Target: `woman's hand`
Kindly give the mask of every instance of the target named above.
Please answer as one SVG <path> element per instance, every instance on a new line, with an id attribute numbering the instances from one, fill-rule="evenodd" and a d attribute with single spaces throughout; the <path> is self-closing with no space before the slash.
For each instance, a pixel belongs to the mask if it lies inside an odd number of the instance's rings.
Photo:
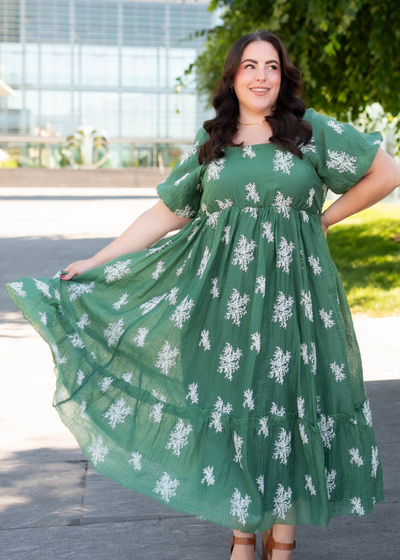
<path id="1" fill-rule="evenodd" d="M 76 275 L 78 275 L 83 273 L 96 267 L 91 259 L 85 259 L 87 260 L 82 260 L 74 262 L 70 264 L 62 270 L 68 271 L 63 277 L 61 274 L 60 278 L 63 280 L 68 280 L 72 279 Z"/>
<path id="2" fill-rule="evenodd" d="M 321 215 L 321 226 L 325 237 L 326 239 L 326 233 L 327 229 L 331 226 L 326 222 L 326 219 L 323 212 Z"/>

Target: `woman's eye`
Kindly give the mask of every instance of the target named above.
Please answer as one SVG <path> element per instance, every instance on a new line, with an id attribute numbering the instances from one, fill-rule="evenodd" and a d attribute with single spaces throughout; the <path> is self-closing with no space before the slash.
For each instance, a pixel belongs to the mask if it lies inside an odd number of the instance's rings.
<path id="1" fill-rule="evenodd" d="M 250 64 L 246 65 L 245 68 L 251 67 L 249 68 L 254 68 L 254 65 Z"/>
<path id="2" fill-rule="evenodd" d="M 273 68 L 275 71 L 277 68 L 277 66 L 273 65 L 271 65 L 270 68 Z"/>

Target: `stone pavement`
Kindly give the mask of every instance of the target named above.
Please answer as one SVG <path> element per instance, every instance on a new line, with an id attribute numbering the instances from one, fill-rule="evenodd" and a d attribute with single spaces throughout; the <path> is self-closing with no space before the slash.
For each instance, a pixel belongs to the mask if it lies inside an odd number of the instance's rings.
<path id="1" fill-rule="evenodd" d="M 174 510 L 152 498 L 122 487 L 99 473 L 89 464 L 72 435 L 62 423 L 51 403 L 54 390 L 54 366 L 48 346 L 13 305 L 4 288 L 4 284 L 21 276 L 52 276 L 71 262 L 91 256 L 125 230 L 139 214 L 154 204 L 158 199 L 155 189 L 46 189 L 0 188 L 0 429 L 0 560 L 103 560 L 117 558 L 121 560 L 179 559 L 186 560 L 229 560 L 229 541 L 232 530 Z M 338 560 L 351 558 L 391 560 L 399 557 L 400 497 L 399 467 L 400 461 L 400 316 L 381 319 L 358 319 L 354 321 L 363 360 L 366 391 L 370 399 L 375 431 L 384 473 L 385 502 L 377 504 L 373 512 L 365 517 L 349 516 L 334 518 L 327 527 L 299 525 L 296 531 L 297 547 L 292 558 L 296 560 Z M 258 534 L 257 559 L 261 557 L 261 538 Z"/>

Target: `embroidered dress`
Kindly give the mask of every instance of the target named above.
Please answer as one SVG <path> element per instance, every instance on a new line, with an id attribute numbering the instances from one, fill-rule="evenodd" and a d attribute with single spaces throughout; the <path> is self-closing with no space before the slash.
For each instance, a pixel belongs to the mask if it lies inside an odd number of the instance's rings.
<path id="1" fill-rule="evenodd" d="M 169 177 L 157 186 L 159 196 L 173 213 L 192 218 L 181 230 L 141 251 L 125 254 L 67 281 L 60 280 L 61 270 L 51 278 L 20 278 L 5 285 L 10 298 L 51 348 L 57 381 L 53 404 L 94 468 L 122 485 L 149 496 L 178 511 L 245 532 L 260 532 L 275 523 L 327 525 L 334 516 L 367 514 L 384 498 L 381 462 L 375 439 L 370 405 L 365 391 L 360 353 L 344 288 L 322 231 L 320 217 L 327 189 L 343 194 L 369 170 L 382 138 L 380 132 L 361 133 L 349 124 L 335 121 L 309 108 L 304 116 L 313 126 L 312 143 L 302 146 L 303 160 L 271 143 L 224 149 L 224 156 L 208 165 L 198 164 L 197 151 L 208 135 L 200 128 L 193 146 L 174 167 Z"/>

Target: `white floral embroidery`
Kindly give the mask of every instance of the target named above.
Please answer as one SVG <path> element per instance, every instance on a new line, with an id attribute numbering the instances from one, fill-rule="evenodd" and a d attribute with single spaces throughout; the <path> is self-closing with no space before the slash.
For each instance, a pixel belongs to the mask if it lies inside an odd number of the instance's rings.
<path id="1" fill-rule="evenodd" d="M 160 494 L 163 500 L 168 503 L 171 497 L 176 495 L 176 491 L 177 487 L 180 483 L 176 478 L 172 480 L 168 473 L 164 471 L 162 477 L 156 481 L 156 485 L 152 492 Z"/>
<path id="2" fill-rule="evenodd" d="M 172 349 L 170 343 L 166 340 L 162 348 L 158 353 L 159 358 L 155 365 L 156 367 L 161 368 L 161 372 L 167 376 L 170 368 L 176 364 L 176 356 L 181 353 L 178 348 Z"/>
<path id="3" fill-rule="evenodd" d="M 44 323 L 44 325 L 47 325 L 47 316 L 46 312 L 43 312 L 39 311 L 39 314 L 41 317 L 40 321 Z"/>
<path id="4" fill-rule="evenodd" d="M 141 464 L 142 454 L 141 454 L 138 452 L 131 452 L 131 458 L 126 462 L 134 464 L 133 465 L 134 470 L 141 470 L 142 466 Z"/>
<path id="5" fill-rule="evenodd" d="M 308 261 L 313 271 L 314 275 L 320 275 L 323 270 L 321 266 L 320 265 L 320 261 L 319 257 L 313 257 L 315 256 L 311 254 L 308 258 Z"/>
<path id="6" fill-rule="evenodd" d="M 194 382 L 188 385 L 188 392 L 186 396 L 185 395 L 185 399 L 186 401 L 189 397 L 191 401 L 191 404 L 195 404 L 198 403 L 199 398 L 198 397 L 198 384 Z"/>
<path id="7" fill-rule="evenodd" d="M 264 494 L 264 475 L 260 474 L 258 478 L 256 478 L 256 482 L 258 487 L 258 489 L 263 496 Z"/>
<path id="8" fill-rule="evenodd" d="M 310 152 L 317 153 L 316 147 L 314 143 L 315 143 L 315 140 L 313 135 L 312 137 L 308 144 L 301 144 L 299 147 L 302 152 L 302 153 L 306 153 Z"/>
<path id="9" fill-rule="evenodd" d="M 335 381 L 339 382 L 340 381 L 344 380 L 346 377 L 345 373 L 343 372 L 344 364 L 345 363 L 341 363 L 341 365 L 336 364 L 336 360 L 334 362 L 330 364 L 331 371 L 335 374 Z"/>
<path id="10" fill-rule="evenodd" d="M 343 151 L 340 152 L 328 149 L 328 156 L 330 160 L 326 162 L 326 166 L 330 169 L 336 169 L 340 172 L 338 173 L 349 172 L 355 175 L 357 167 L 353 164 L 357 161 L 357 156 L 351 156 Z"/>
<path id="11" fill-rule="evenodd" d="M 286 413 L 286 411 L 284 407 L 282 405 L 279 409 L 275 402 L 272 402 L 272 405 L 270 410 L 270 414 L 273 414 L 279 417 L 284 417 Z"/>
<path id="12" fill-rule="evenodd" d="M 156 403 L 152 405 L 152 412 L 149 414 L 149 418 L 153 418 L 154 419 L 153 423 L 161 423 L 163 415 L 163 408 L 166 401 L 166 397 L 162 394 L 159 396 L 157 392 L 153 388 L 151 391 L 152 395 L 156 397 L 160 402 Z"/>
<path id="13" fill-rule="evenodd" d="M 149 331 L 149 329 L 145 327 L 140 327 L 136 336 L 136 337 L 133 338 L 133 342 L 136 342 L 137 347 L 143 347 L 145 342 L 145 339 Z"/>
<path id="14" fill-rule="evenodd" d="M 379 464 L 379 458 L 378 447 L 376 446 L 371 446 L 372 455 L 371 462 L 371 477 L 375 477 L 375 479 L 377 475 L 377 471 Z"/>
<path id="15" fill-rule="evenodd" d="M 269 429 L 267 425 L 268 421 L 268 417 L 267 416 L 260 419 L 259 420 L 260 428 L 258 432 L 257 431 L 258 435 L 264 434 L 264 440 L 269 434 Z"/>
<path id="16" fill-rule="evenodd" d="M 110 347 L 116 345 L 121 337 L 125 330 L 123 327 L 124 325 L 124 319 L 120 318 L 116 323 L 110 322 L 107 328 L 103 330 L 103 336 L 106 337 L 108 346 Z"/>
<path id="17" fill-rule="evenodd" d="M 287 431 L 282 427 L 280 432 L 279 437 L 274 443 L 275 447 L 275 450 L 272 457 L 275 459 L 279 459 L 281 464 L 287 464 L 288 457 L 291 451 L 291 440 L 292 436 L 291 432 Z"/>
<path id="18" fill-rule="evenodd" d="M 126 372 L 121 375 L 123 376 L 121 376 L 124 381 L 130 384 L 132 384 L 132 379 L 133 373 L 131 372 Z"/>
<path id="19" fill-rule="evenodd" d="M 206 225 L 210 226 L 210 224 L 213 229 L 216 229 L 218 224 L 219 218 L 221 214 L 221 211 L 217 211 L 210 214 L 206 222 Z"/>
<path id="20" fill-rule="evenodd" d="M 216 402 L 214 405 L 214 411 L 211 412 L 212 421 L 209 424 L 209 428 L 215 427 L 215 432 L 222 432 L 223 430 L 222 424 L 221 420 L 222 414 L 230 414 L 234 408 L 232 406 L 228 401 L 226 405 L 224 405 L 223 401 L 219 395 Z"/>
<path id="21" fill-rule="evenodd" d="M 336 488 L 335 480 L 337 474 L 336 470 L 333 469 L 329 472 L 325 466 L 325 475 L 328 500 L 330 500 L 332 491 Z"/>
<path id="22" fill-rule="evenodd" d="M 195 274 L 199 276 L 201 279 L 204 272 L 211 254 L 211 253 L 208 247 L 206 246 L 204 251 L 200 265 L 198 270 Z"/>
<path id="23" fill-rule="evenodd" d="M 190 311 L 194 305 L 194 300 L 187 295 L 183 300 L 176 308 L 173 314 L 168 318 L 172 321 L 175 321 L 175 325 L 181 329 L 183 328 L 183 323 L 190 318 Z"/>
<path id="24" fill-rule="evenodd" d="M 305 400 L 303 397 L 299 396 L 297 399 L 297 405 L 298 415 L 300 418 L 304 418 L 305 410 L 304 406 L 305 404 Z"/>
<path id="25" fill-rule="evenodd" d="M 245 494 L 246 495 L 242 498 L 241 494 L 235 486 L 234 492 L 230 500 L 231 506 L 230 514 L 238 517 L 238 521 L 243 525 L 245 525 L 245 519 L 249 515 L 247 510 L 249 505 L 252 501 L 249 495 Z"/>
<path id="26" fill-rule="evenodd" d="M 191 174 L 189 173 L 187 173 L 184 175 L 176 181 L 175 181 L 174 185 L 177 186 L 183 181 Z"/>
<path id="27" fill-rule="evenodd" d="M 310 475 L 306 474 L 304 475 L 305 477 L 306 482 L 305 489 L 308 490 L 309 490 L 311 495 L 316 495 L 316 491 L 314 486 L 312 482 L 312 478 Z"/>
<path id="28" fill-rule="evenodd" d="M 274 508 L 272 512 L 273 515 L 277 515 L 279 518 L 284 519 L 286 518 L 286 513 L 290 508 L 292 506 L 291 501 L 292 495 L 292 491 L 290 487 L 286 490 L 280 482 L 274 498 Z"/>
<path id="29" fill-rule="evenodd" d="M 224 232 L 224 234 L 221 239 L 227 246 L 230 240 L 230 233 L 231 225 L 226 225 L 223 230 Z"/>
<path id="30" fill-rule="evenodd" d="M 315 192 L 314 188 L 310 188 L 312 189 L 309 189 L 309 196 L 307 200 L 307 203 L 309 207 L 311 207 L 313 203 L 313 198 L 315 194 Z"/>
<path id="31" fill-rule="evenodd" d="M 290 170 L 294 165 L 293 158 L 293 154 L 290 152 L 285 153 L 278 149 L 275 152 L 274 160 L 273 161 L 274 165 L 273 170 L 276 171 L 282 171 L 282 173 L 290 175 L 291 171 Z"/>
<path id="32" fill-rule="evenodd" d="M 87 403 L 85 399 L 84 398 L 81 402 L 80 407 L 80 412 L 79 416 L 84 419 L 85 419 L 86 415 L 86 411 Z"/>
<path id="33" fill-rule="evenodd" d="M 340 122 L 334 120 L 330 120 L 325 123 L 329 126 L 339 134 L 343 134 L 341 133 L 344 132 L 344 128 Z"/>
<path id="34" fill-rule="evenodd" d="M 231 381 L 233 372 L 239 369 L 239 359 L 243 354 L 242 350 L 238 347 L 235 351 L 230 343 L 226 342 L 225 347 L 222 354 L 219 355 L 220 364 L 217 371 L 221 373 L 225 373 L 225 377 Z"/>
<path id="35" fill-rule="evenodd" d="M 88 313 L 84 312 L 82 316 L 77 323 L 77 326 L 82 330 L 87 326 L 91 324 L 91 322 L 88 317 Z"/>
<path id="36" fill-rule="evenodd" d="M 364 509 L 361 504 L 361 498 L 359 497 L 355 497 L 351 499 L 350 500 L 350 501 L 353 506 L 351 513 L 357 514 L 361 516 L 361 515 L 365 515 L 365 513 Z"/>
<path id="37" fill-rule="evenodd" d="M 288 351 L 284 354 L 283 350 L 277 345 L 273 357 L 270 361 L 271 368 L 269 372 L 269 378 L 274 378 L 275 376 L 275 381 L 283 385 L 285 375 L 289 370 L 289 363 L 291 355 L 291 351 Z"/>
<path id="38" fill-rule="evenodd" d="M 253 207 L 245 207 L 241 210 L 245 213 L 249 213 L 252 218 L 257 219 L 258 215 L 258 210 L 260 209 Z"/>
<path id="39" fill-rule="evenodd" d="M 207 170 L 207 182 L 211 181 L 212 180 L 219 180 L 221 171 L 222 171 L 224 167 L 225 159 L 221 158 L 219 159 L 211 162 L 208 167 Z"/>
<path id="40" fill-rule="evenodd" d="M 354 448 L 354 447 L 348 450 L 351 457 L 350 462 L 351 463 L 356 463 L 358 466 L 359 467 L 365 464 L 364 463 L 364 462 L 361 456 L 360 457 L 360 452 L 358 448 Z"/>
<path id="41" fill-rule="evenodd" d="M 320 403 L 321 397 L 322 396 L 318 395 L 316 397 L 316 404 L 317 412 L 320 413 L 322 412 L 320 407 Z"/>
<path id="42" fill-rule="evenodd" d="M 176 272 L 177 276 L 179 276 L 181 275 L 188 260 L 189 259 L 191 258 L 192 254 L 192 249 L 191 249 L 188 255 L 185 259 L 183 263 L 180 267 L 177 268 Z"/>
<path id="43" fill-rule="evenodd" d="M 253 149 L 251 145 L 247 145 L 242 148 L 242 157 L 245 158 L 246 158 L 247 155 L 251 160 L 254 157 L 256 157 L 256 154 Z"/>
<path id="44" fill-rule="evenodd" d="M 279 321 L 281 327 L 287 329 L 287 322 L 289 318 L 293 316 L 292 307 L 295 299 L 291 296 L 286 297 L 282 291 L 279 291 L 276 302 L 273 307 L 274 307 L 274 314 L 271 321 L 275 322 Z"/>
<path id="45" fill-rule="evenodd" d="M 285 218 L 290 219 L 290 211 L 293 200 L 289 195 L 285 198 L 283 194 L 279 191 L 277 191 L 273 202 L 271 205 L 276 207 L 276 212 L 278 213 L 282 213 Z"/>
<path id="46" fill-rule="evenodd" d="M 309 356 L 310 361 L 311 365 L 311 370 L 314 375 L 316 375 L 317 371 L 317 362 L 316 345 L 314 341 L 311 341 L 310 346 L 311 344 L 311 352 Z"/>
<path id="47" fill-rule="evenodd" d="M 247 200 L 253 200 L 253 203 L 261 201 L 260 196 L 258 192 L 257 191 L 256 184 L 254 183 L 249 183 L 244 187 L 248 193 L 245 198 Z"/>
<path id="48" fill-rule="evenodd" d="M 246 408 L 246 406 L 250 409 L 248 410 L 253 410 L 255 406 L 254 404 L 253 393 L 253 389 L 247 389 L 244 391 L 244 395 L 245 399 L 243 403 L 243 407 Z"/>
<path id="49" fill-rule="evenodd" d="M 265 297 L 266 280 L 265 276 L 260 276 L 256 278 L 256 283 L 255 294 L 260 293 L 261 293 L 263 298 Z"/>
<path id="50" fill-rule="evenodd" d="M 112 307 L 117 310 L 119 310 L 120 309 L 122 305 L 126 305 L 128 302 L 128 293 L 124 293 L 119 299 L 118 301 L 112 304 Z"/>
<path id="51" fill-rule="evenodd" d="M 204 329 L 204 330 L 201 331 L 201 339 L 199 343 L 200 348 L 202 346 L 204 347 L 204 351 L 212 349 L 211 348 L 211 346 L 209 336 L 209 330 Z"/>
<path id="52" fill-rule="evenodd" d="M 320 431 L 320 435 L 324 446 L 331 450 L 331 440 L 335 437 L 334 428 L 335 421 L 333 417 L 327 416 L 321 413 L 321 417 L 318 422 L 318 426 Z"/>
<path id="53" fill-rule="evenodd" d="M 162 251 L 164 247 L 169 245 L 172 244 L 172 240 L 170 240 L 157 247 L 152 247 L 147 251 L 146 256 L 149 256 L 157 252 L 158 252 Z"/>
<path id="54" fill-rule="evenodd" d="M 221 210 L 225 209 L 229 207 L 233 206 L 233 201 L 229 199 L 225 198 L 225 202 L 221 201 L 222 200 L 216 199 L 215 201 L 220 209 Z"/>
<path id="55" fill-rule="evenodd" d="M 187 204 L 184 209 L 175 208 L 175 209 L 174 213 L 179 216 L 181 217 L 190 218 L 196 215 L 196 211 L 191 209 L 191 206 Z"/>
<path id="56" fill-rule="evenodd" d="M 127 259 L 126 261 L 118 261 L 113 265 L 106 266 L 104 269 L 104 273 L 106 274 L 106 282 L 108 283 L 113 282 L 120 279 L 125 275 L 131 273 L 131 270 L 127 267 L 131 263 L 131 259 Z"/>
<path id="57" fill-rule="evenodd" d="M 216 277 L 211 280 L 212 287 L 210 291 L 210 295 L 211 294 L 213 298 L 219 298 L 218 282 L 218 278 Z"/>
<path id="58" fill-rule="evenodd" d="M 301 289 L 301 293 L 302 297 L 300 301 L 300 305 L 304 305 L 305 309 L 305 315 L 312 323 L 313 321 L 313 313 L 312 304 L 311 293 L 310 291 L 306 292 L 305 291 L 304 289 Z"/>
<path id="59" fill-rule="evenodd" d="M 227 319 L 232 319 L 232 324 L 240 326 L 242 317 L 247 314 L 247 305 L 251 298 L 246 294 L 240 295 L 240 292 L 234 287 L 229 300 L 227 302 L 227 311 L 224 317 Z"/>
<path id="60" fill-rule="evenodd" d="M 254 260 L 254 251 L 257 246 L 256 242 L 251 238 L 249 242 L 245 236 L 242 234 L 234 250 L 235 255 L 230 264 L 239 265 L 239 269 L 247 272 L 249 263 Z"/>
<path id="61" fill-rule="evenodd" d="M 180 456 L 181 449 L 188 444 L 188 437 L 193 428 L 189 422 L 186 426 L 180 417 L 170 433 L 170 438 L 168 442 L 165 447 L 167 449 L 173 449 L 172 453 L 177 456 Z"/>
<path id="62" fill-rule="evenodd" d="M 233 460 L 235 462 L 239 462 L 240 468 L 243 469 L 243 466 L 241 462 L 242 457 L 242 453 L 241 449 L 243 445 L 243 438 L 241 437 L 234 430 L 234 440 L 235 452 L 236 452 L 235 456 Z"/>
<path id="63" fill-rule="evenodd" d="M 277 252 L 277 256 L 276 267 L 281 268 L 285 273 L 289 274 L 289 267 L 293 259 L 293 252 L 295 248 L 295 244 L 291 240 L 289 243 L 285 237 L 281 236 L 281 241 L 280 239 L 279 247 Z"/>
<path id="64" fill-rule="evenodd" d="M 129 406 L 125 406 L 125 401 L 123 397 L 120 397 L 116 402 L 112 404 L 106 412 L 102 416 L 109 419 L 109 424 L 113 430 L 117 424 L 123 423 L 128 415 L 132 413 L 132 408 Z"/>
<path id="65" fill-rule="evenodd" d="M 85 294 L 92 293 L 93 289 L 95 286 L 95 281 L 93 281 L 89 284 L 73 283 L 72 284 L 68 286 L 68 292 L 71 292 L 71 295 L 69 297 L 70 301 L 74 301 L 81 297 L 81 295 Z"/>
<path id="66" fill-rule="evenodd" d="M 165 272 L 165 269 L 163 265 L 166 264 L 164 263 L 166 262 L 161 260 L 157 262 L 156 268 L 151 275 L 152 278 L 154 279 L 158 279 L 160 275 L 164 272 Z"/>
<path id="67" fill-rule="evenodd" d="M 86 449 L 91 455 L 91 460 L 94 466 L 96 466 L 98 462 L 103 462 L 106 456 L 109 452 L 109 448 L 103 444 L 103 439 L 101 435 L 96 436 L 95 438 L 92 434 L 92 441 L 91 445 Z"/>
<path id="68" fill-rule="evenodd" d="M 25 290 L 23 290 L 23 282 L 21 281 L 16 281 L 8 283 L 6 285 L 10 286 L 16 294 L 22 297 L 25 297 L 27 294 Z"/>
<path id="69" fill-rule="evenodd" d="M 215 483 L 215 478 L 213 474 L 213 471 L 214 467 L 210 465 L 203 469 L 203 474 L 205 475 L 201 481 L 201 483 L 207 482 L 207 486 L 214 485 Z"/>
<path id="70" fill-rule="evenodd" d="M 82 385 L 85 375 L 83 371 L 80 368 L 77 372 L 77 383 L 80 387 Z"/>
<path id="71" fill-rule="evenodd" d="M 75 333 L 71 335 L 67 335 L 67 337 L 71 339 L 71 342 L 74 347 L 77 347 L 82 349 L 85 348 L 85 345 L 80 337 L 78 333 Z"/>
<path id="72" fill-rule="evenodd" d="M 302 216 L 303 220 L 303 222 L 309 222 L 310 219 L 308 213 L 305 211 L 301 210 L 300 212 Z"/>
<path id="73" fill-rule="evenodd" d="M 38 290 L 40 290 L 43 294 L 43 296 L 48 297 L 46 298 L 52 299 L 52 295 L 50 293 L 50 289 L 49 285 L 42 281 L 37 279 L 33 278 L 34 281 Z"/>
<path id="74" fill-rule="evenodd" d="M 363 404 L 362 411 L 364 415 L 366 422 L 366 424 L 370 427 L 372 427 L 373 426 L 372 421 L 372 414 L 371 412 L 369 399 L 367 399 Z"/>
<path id="75" fill-rule="evenodd" d="M 309 443 L 308 437 L 305 431 L 305 427 L 301 422 L 299 425 L 299 430 L 303 445 Z"/>
<path id="76" fill-rule="evenodd" d="M 104 394 L 111 385 L 113 381 L 113 378 L 110 376 L 105 376 L 107 377 L 103 377 L 102 379 L 98 384 L 101 388 L 101 389 Z"/>
<path id="77" fill-rule="evenodd" d="M 250 350 L 256 349 L 257 354 L 259 354 L 261 346 L 261 344 L 260 333 L 258 332 L 251 334 L 251 337 L 252 343 L 250 347 Z"/>
<path id="78" fill-rule="evenodd" d="M 272 224 L 270 221 L 266 221 L 261 224 L 263 229 L 262 238 L 266 238 L 268 242 L 273 242 L 274 240 L 274 234 L 272 230 Z"/>
<path id="79" fill-rule="evenodd" d="M 332 319 L 333 309 L 328 312 L 326 312 L 323 307 L 320 311 L 319 309 L 319 314 L 323 322 L 326 329 L 331 327 L 335 325 L 335 321 Z"/>
<path id="80" fill-rule="evenodd" d="M 179 166 L 180 166 L 196 153 L 199 143 L 197 140 L 186 152 L 181 158 L 180 161 Z"/>

